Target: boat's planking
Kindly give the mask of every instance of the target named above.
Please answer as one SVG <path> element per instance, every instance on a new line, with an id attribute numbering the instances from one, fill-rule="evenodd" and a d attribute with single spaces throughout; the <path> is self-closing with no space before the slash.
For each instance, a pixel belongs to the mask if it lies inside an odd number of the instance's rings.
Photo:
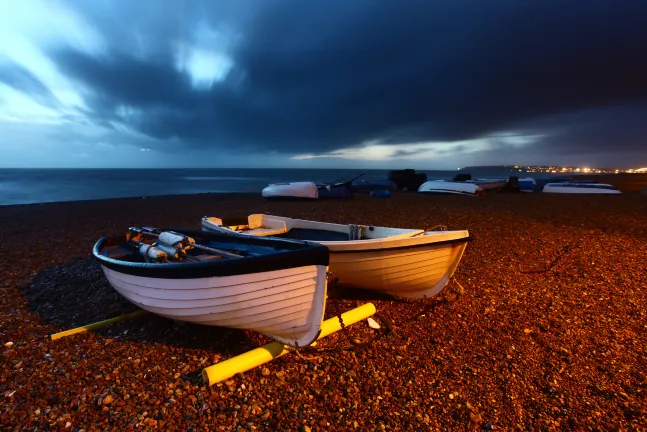
<path id="1" fill-rule="evenodd" d="M 277 236 L 315 241 L 327 247 L 330 252 L 330 270 L 342 285 L 378 291 L 397 296 L 419 298 L 431 297 L 439 293 L 452 276 L 462 256 L 470 235 L 466 230 L 448 231 L 435 231 L 367 226 L 362 228 L 362 239 L 351 240 L 354 226 L 319 222 L 256 214 L 248 216 L 249 225 L 239 225 L 234 228 L 240 235 L 263 236 L 269 230 L 275 229 Z M 202 229 L 235 234 L 230 228 L 222 226 L 222 219 L 205 217 L 202 221 Z"/>

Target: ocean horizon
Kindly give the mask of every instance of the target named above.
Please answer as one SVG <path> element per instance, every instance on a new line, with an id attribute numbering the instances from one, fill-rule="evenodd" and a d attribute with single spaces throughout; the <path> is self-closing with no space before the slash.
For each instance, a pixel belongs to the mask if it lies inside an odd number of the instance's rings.
<path id="1" fill-rule="evenodd" d="M 297 181 L 332 182 L 355 177 L 363 173 L 365 179 L 386 179 L 389 169 L 350 169 L 246 168 L 87 168 L 0 168 L 0 205 L 32 204 L 37 203 L 132 197 L 186 194 L 213 193 L 260 193 L 263 188 L 271 183 Z M 471 167 L 469 173 L 482 177 L 508 177 L 512 175 L 526 175 L 518 170 L 505 167 Z M 427 174 L 429 180 L 442 179 L 450 179 L 459 172 L 469 172 L 463 170 L 415 170 Z"/>

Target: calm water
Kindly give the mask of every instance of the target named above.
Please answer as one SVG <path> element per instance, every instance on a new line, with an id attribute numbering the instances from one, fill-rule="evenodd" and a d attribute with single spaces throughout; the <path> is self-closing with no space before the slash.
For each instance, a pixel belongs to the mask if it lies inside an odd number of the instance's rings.
<path id="1" fill-rule="evenodd" d="M 260 192 L 267 184 L 275 182 L 298 181 L 330 182 L 345 178 L 351 178 L 362 173 L 366 179 L 384 179 L 387 175 L 388 170 L 274 169 L 0 169 L 0 205 L 111 198 L 179 194 L 189 194 L 213 192 Z M 519 174 L 510 170 L 490 169 L 485 172 L 470 172 L 474 175 L 493 177 L 506 177 Z M 458 171 L 420 171 L 427 173 L 429 179 L 450 179 Z"/>

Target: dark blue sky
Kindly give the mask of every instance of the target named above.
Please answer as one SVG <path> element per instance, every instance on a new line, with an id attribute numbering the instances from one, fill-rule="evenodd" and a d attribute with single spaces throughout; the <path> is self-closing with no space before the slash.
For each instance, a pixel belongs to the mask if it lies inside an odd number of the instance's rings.
<path id="1" fill-rule="evenodd" d="M 647 2 L 599 0 L 590 2 L 538 0 L 478 1 L 357 0 L 349 1 L 200 1 L 178 0 L 65 2 L 28 0 L 2 3 L 0 17 L 0 115 L 2 166 L 96 166 L 403 167 L 440 169 L 479 164 L 574 164 L 613 168 L 647 166 L 647 55 Z"/>

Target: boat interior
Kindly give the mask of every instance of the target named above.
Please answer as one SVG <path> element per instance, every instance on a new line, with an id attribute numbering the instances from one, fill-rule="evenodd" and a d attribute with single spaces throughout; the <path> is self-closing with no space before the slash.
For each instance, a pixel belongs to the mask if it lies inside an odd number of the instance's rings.
<path id="1" fill-rule="evenodd" d="M 175 259 L 171 258 L 170 261 L 176 262 L 181 261 L 210 261 L 224 259 L 231 259 L 273 254 L 285 248 L 266 240 L 265 244 L 255 244 L 227 236 L 217 236 L 213 238 L 195 238 L 195 244 L 179 249 L 168 245 L 160 244 L 157 238 L 153 236 L 142 235 L 136 236 L 125 235 L 121 236 L 106 238 L 101 247 L 99 253 L 104 256 L 126 262 L 151 262 L 146 255 L 141 252 L 142 246 L 148 245 L 168 251 L 170 246 L 172 252 L 179 252 Z"/>
<path id="2" fill-rule="evenodd" d="M 256 236 L 272 236 L 282 238 L 320 242 L 334 242 L 388 238 L 406 238 L 425 234 L 425 230 L 393 228 L 357 225 L 347 225 L 301 220 L 261 214 L 249 215 L 246 225 L 239 219 L 234 223 L 215 217 L 203 217 L 203 227 L 209 230 L 224 232 L 229 231 Z"/>

